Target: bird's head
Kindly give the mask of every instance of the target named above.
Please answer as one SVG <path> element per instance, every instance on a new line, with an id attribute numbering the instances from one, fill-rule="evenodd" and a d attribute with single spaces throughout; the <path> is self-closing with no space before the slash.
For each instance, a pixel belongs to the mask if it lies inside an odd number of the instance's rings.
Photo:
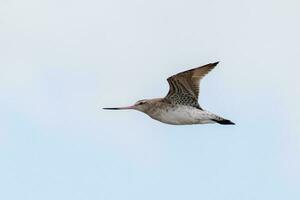
<path id="1" fill-rule="evenodd" d="M 144 99 L 142 100 L 137 101 L 134 105 L 135 109 L 140 111 L 144 112 L 149 108 L 150 102 L 151 101 L 147 100 Z"/>

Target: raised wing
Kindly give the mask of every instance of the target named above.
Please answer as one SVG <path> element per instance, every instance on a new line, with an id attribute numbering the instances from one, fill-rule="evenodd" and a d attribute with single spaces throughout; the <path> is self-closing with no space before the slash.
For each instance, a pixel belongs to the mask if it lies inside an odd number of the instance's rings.
<path id="1" fill-rule="evenodd" d="M 217 63 L 212 63 L 199 67 L 179 73 L 168 78 L 167 80 L 169 84 L 169 91 L 165 99 L 169 101 L 173 104 L 187 105 L 192 106 L 199 108 L 200 108 L 198 101 L 200 80 L 214 68 L 219 62 L 215 62 Z"/>

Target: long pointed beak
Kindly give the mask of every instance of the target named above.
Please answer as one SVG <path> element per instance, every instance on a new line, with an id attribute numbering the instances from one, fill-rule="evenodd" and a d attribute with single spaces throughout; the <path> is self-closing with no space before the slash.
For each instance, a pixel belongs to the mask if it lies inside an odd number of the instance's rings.
<path id="1" fill-rule="evenodd" d="M 134 104 L 133 106 L 122 107 L 108 108 L 104 108 L 102 109 L 111 110 L 121 110 L 134 109 L 135 108 Z"/>

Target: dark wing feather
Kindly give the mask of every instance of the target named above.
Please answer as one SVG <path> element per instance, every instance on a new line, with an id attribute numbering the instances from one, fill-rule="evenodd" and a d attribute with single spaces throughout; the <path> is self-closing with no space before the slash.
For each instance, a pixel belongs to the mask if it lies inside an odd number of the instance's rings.
<path id="1" fill-rule="evenodd" d="M 217 63 L 212 63 L 199 67 L 179 73 L 168 78 L 167 80 L 169 84 L 169 91 L 165 99 L 172 103 L 172 104 L 176 104 L 193 106 L 199 108 L 200 108 L 199 103 L 198 105 L 199 88 L 200 80 L 214 68 L 219 62 L 215 62 Z"/>

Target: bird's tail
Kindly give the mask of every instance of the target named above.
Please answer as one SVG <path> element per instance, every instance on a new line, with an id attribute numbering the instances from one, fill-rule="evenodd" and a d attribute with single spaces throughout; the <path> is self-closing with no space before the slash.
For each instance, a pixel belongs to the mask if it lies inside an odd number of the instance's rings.
<path id="1" fill-rule="evenodd" d="M 217 119 L 213 119 L 213 121 L 215 121 L 217 123 L 224 125 L 234 125 L 236 124 L 231 121 L 230 120 L 219 117 Z"/>

